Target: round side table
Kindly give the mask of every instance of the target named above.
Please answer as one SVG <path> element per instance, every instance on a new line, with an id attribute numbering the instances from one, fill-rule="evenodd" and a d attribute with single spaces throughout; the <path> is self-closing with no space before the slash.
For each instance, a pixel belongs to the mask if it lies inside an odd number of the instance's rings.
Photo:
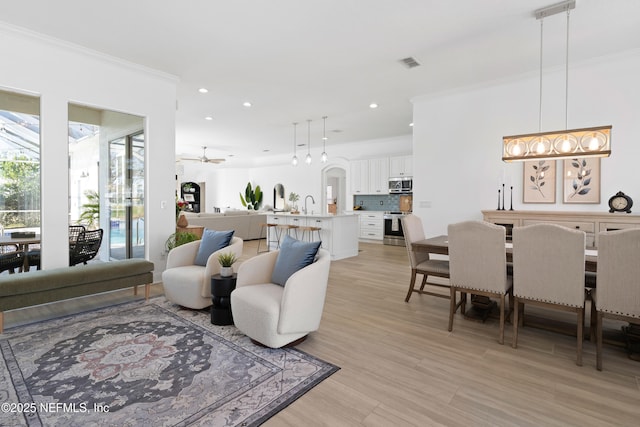
<path id="1" fill-rule="evenodd" d="M 211 323 L 217 325 L 233 325 L 233 320 L 230 303 L 230 295 L 236 286 L 237 275 L 235 273 L 229 277 L 223 277 L 218 274 L 211 276 L 211 283 L 212 304 L 211 311 Z"/>

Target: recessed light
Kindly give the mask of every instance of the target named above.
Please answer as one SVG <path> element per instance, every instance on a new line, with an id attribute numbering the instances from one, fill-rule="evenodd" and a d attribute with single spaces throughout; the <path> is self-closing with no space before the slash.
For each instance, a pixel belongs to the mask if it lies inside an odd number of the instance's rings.
<path id="1" fill-rule="evenodd" d="M 204 88 L 199 88 L 198 90 L 199 92 L 205 94 L 203 93 L 208 93 L 208 89 Z"/>
<path id="2" fill-rule="evenodd" d="M 376 103 L 372 103 L 368 106 L 372 109 L 378 108 L 378 104 Z"/>
<path id="3" fill-rule="evenodd" d="M 209 121 L 213 120 L 213 117 L 209 116 L 207 116 L 206 115 L 205 120 Z"/>
<path id="4" fill-rule="evenodd" d="M 270 149 L 263 149 L 263 152 L 270 152 Z"/>
<path id="5" fill-rule="evenodd" d="M 243 101 L 243 106 L 246 107 L 251 107 L 252 105 L 252 103 L 247 101 L 245 101 L 244 103 Z"/>
<path id="6" fill-rule="evenodd" d="M 412 122 L 408 125 L 411 127 L 415 126 L 414 125 L 414 123 Z"/>

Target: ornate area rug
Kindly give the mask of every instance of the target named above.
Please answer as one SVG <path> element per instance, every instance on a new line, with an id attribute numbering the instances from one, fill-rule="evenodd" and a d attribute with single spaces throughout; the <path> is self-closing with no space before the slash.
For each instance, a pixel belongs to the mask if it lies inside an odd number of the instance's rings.
<path id="1" fill-rule="evenodd" d="M 157 297 L 146 303 L 140 301 L 5 330 L 0 337 L 1 360 L 0 365 L 0 426 L 258 426 L 340 368 L 295 349 L 267 349 L 255 345 L 234 327 L 211 325 L 208 312 L 186 310 L 167 302 L 164 297 Z"/>

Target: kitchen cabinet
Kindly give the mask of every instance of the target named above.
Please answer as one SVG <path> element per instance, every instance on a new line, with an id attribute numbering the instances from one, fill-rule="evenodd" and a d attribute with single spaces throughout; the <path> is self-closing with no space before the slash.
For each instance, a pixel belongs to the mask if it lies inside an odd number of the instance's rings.
<path id="1" fill-rule="evenodd" d="M 285 214 L 271 214 L 267 215 L 267 222 L 279 224 L 296 225 L 299 227 L 309 226 L 320 227 L 320 237 L 322 242 L 321 247 L 329 251 L 332 260 L 337 260 L 350 257 L 357 256 L 358 252 L 358 223 L 359 219 L 357 215 L 349 214 L 330 215 L 326 214 L 310 215 L 298 215 L 283 213 Z M 296 231 L 291 232 L 291 237 L 297 237 L 300 241 L 302 238 L 302 231 L 298 229 L 296 235 Z M 284 236 L 286 229 L 282 229 L 278 231 L 281 240 Z M 313 231 L 312 240 L 317 240 L 317 233 Z M 276 249 L 275 244 L 271 244 L 270 250 Z M 309 240 L 308 231 L 304 240 Z"/>
<path id="2" fill-rule="evenodd" d="M 388 194 L 389 165 L 388 158 L 382 158 L 380 159 L 373 159 L 369 160 L 369 194 Z"/>
<path id="3" fill-rule="evenodd" d="M 388 189 L 389 167 L 388 158 L 377 158 L 379 159 L 359 160 L 350 162 L 351 193 L 355 195 L 366 194 L 388 194 Z"/>
<path id="4" fill-rule="evenodd" d="M 409 155 L 410 156 L 398 156 L 389 158 L 389 177 L 396 177 L 413 176 L 413 157 Z"/>
<path id="5" fill-rule="evenodd" d="M 358 160 L 350 162 L 350 170 L 351 192 L 354 194 L 368 194 L 369 188 L 369 160 Z"/>
<path id="6" fill-rule="evenodd" d="M 363 212 L 358 214 L 360 218 L 359 237 L 361 239 L 382 241 L 384 236 L 384 225 L 383 212 Z"/>

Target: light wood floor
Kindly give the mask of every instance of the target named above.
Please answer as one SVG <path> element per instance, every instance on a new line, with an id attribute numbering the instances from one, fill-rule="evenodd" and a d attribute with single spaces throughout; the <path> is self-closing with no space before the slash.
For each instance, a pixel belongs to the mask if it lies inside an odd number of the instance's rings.
<path id="1" fill-rule="evenodd" d="M 518 350 L 511 347 L 511 325 L 507 326 L 504 346 L 497 344 L 498 321 L 490 318 L 484 323 L 465 320 L 457 313 L 452 333 L 447 331 L 448 300 L 429 296 L 413 295 L 409 303 L 404 302 L 409 280 L 409 268 L 405 248 L 372 244 L 360 244 L 360 256 L 332 263 L 324 315 L 320 329 L 297 348 L 340 366 L 340 370 L 268 421 L 266 426 L 486 426 L 637 426 L 640 421 L 640 362 L 630 360 L 623 349 L 617 346 L 605 346 L 603 372 L 595 370 L 595 344 L 585 340 L 582 368 L 575 365 L 575 337 L 529 327 L 520 330 Z M 9 312 L 5 316 L 5 327 L 132 299 L 130 290 Z M 255 255 L 257 241 L 245 242 L 244 259 Z M 161 285 L 154 285 L 152 295 L 162 294 Z M 555 316 L 555 312 L 537 312 L 532 308 L 533 314 Z M 559 320 L 572 322 L 573 318 L 560 314 Z M 622 324 L 609 323 L 611 333 Z"/>

